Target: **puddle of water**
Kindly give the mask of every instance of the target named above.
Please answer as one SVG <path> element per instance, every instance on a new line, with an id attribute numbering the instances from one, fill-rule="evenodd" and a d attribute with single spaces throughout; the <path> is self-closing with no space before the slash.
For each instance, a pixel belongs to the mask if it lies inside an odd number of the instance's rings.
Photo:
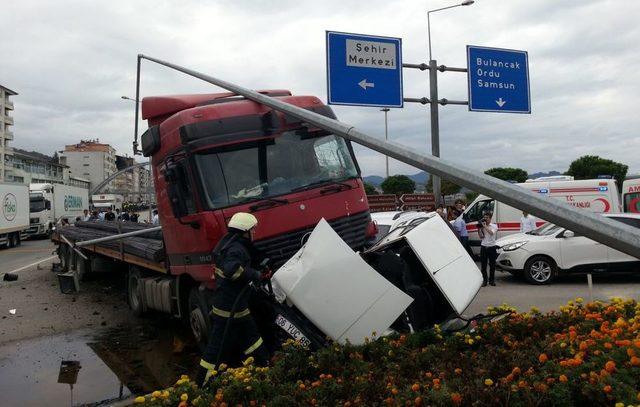
<path id="1" fill-rule="evenodd" d="M 44 337 L 8 344 L 0 347 L 0 383 L 1 405 L 14 406 L 40 406 L 107 405 L 106 401 L 116 400 L 134 395 L 143 394 L 172 385 L 180 374 L 195 374 L 199 353 L 186 328 L 177 323 L 167 328 L 166 319 L 162 321 L 149 321 L 139 326 L 113 328 L 97 331 L 78 331 L 66 334 Z M 62 360 L 78 361 L 81 367 L 74 385 L 57 383 Z"/>

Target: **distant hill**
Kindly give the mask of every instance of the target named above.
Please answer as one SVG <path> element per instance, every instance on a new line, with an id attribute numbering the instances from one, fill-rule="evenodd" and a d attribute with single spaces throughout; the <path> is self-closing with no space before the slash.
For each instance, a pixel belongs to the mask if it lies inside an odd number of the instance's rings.
<path id="1" fill-rule="evenodd" d="M 562 175 L 562 173 L 557 171 L 550 171 L 548 172 L 541 172 L 529 174 L 528 177 L 529 179 L 533 179 L 541 177 L 553 176 Z"/>
<path id="2" fill-rule="evenodd" d="M 429 174 L 423 171 L 412 175 L 406 175 L 411 179 L 418 185 L 424 186 L 426 184 L 429 177 Z M 364 182 L 371 184 L 377 187 L 384 181 L 385 177 L 374 175 L 370 175 L 372 176 L 367 176 L 363 177 Z"/>

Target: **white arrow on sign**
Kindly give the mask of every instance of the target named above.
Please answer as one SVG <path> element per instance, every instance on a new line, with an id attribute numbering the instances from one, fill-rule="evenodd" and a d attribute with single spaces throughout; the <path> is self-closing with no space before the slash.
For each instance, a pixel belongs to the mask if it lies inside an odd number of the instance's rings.
<path id="1" fill-rule="evenodd" d="M 499 99 L 495 101 L 498 105 L 499 107 L 503 107 L 506 103 L 505 99 L 504 101 L 501 97 Z"/>
<path id="2" fill-rule="evenodd" d="M 370 83 L 365 79 L 364 79 L 357 84 L 365 90 L 367 90 L 367 88 L 371 87 L 371 88 L 375 87 L 375 85 L 374 83 Z"/>

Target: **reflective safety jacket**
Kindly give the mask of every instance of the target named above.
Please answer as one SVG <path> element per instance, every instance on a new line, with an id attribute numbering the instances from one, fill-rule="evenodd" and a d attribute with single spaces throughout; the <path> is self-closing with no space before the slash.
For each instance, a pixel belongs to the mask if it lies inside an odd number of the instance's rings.
<path id="1" fill-rule="evenodd" d="M 213 301 L 212 315 L 228 319 L 231 315 L 232 307 L 235 302 L 234 318 L 241 318 L 249 315 L 248 300 L 250 293 L 249 289 L 243 290 L 249 283 L 260 279 L 261 273 L 252 266 L 258 261 L 258 254 L 250 240 L 235 232 L 231 232 L 223 237 L 214 250 L 213 257 L 215 263 L 216 289 Z"/>

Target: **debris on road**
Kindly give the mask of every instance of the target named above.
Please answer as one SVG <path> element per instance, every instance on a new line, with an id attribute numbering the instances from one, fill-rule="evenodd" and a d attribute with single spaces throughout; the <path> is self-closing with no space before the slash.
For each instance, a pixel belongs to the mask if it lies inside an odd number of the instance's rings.
<path id="1" fill-rule="evenodd" d="M 15 309 L 10 309 L 9 312 L 11 315 L 15 315 L 17 310 Z"/>
<path id="2" fill-rule="evenodd" d="M 9 272 L 4 274 L 3 279 L 5 281 L 17 281 L 18 279 L 18 275 L 14 273 Z"/>

